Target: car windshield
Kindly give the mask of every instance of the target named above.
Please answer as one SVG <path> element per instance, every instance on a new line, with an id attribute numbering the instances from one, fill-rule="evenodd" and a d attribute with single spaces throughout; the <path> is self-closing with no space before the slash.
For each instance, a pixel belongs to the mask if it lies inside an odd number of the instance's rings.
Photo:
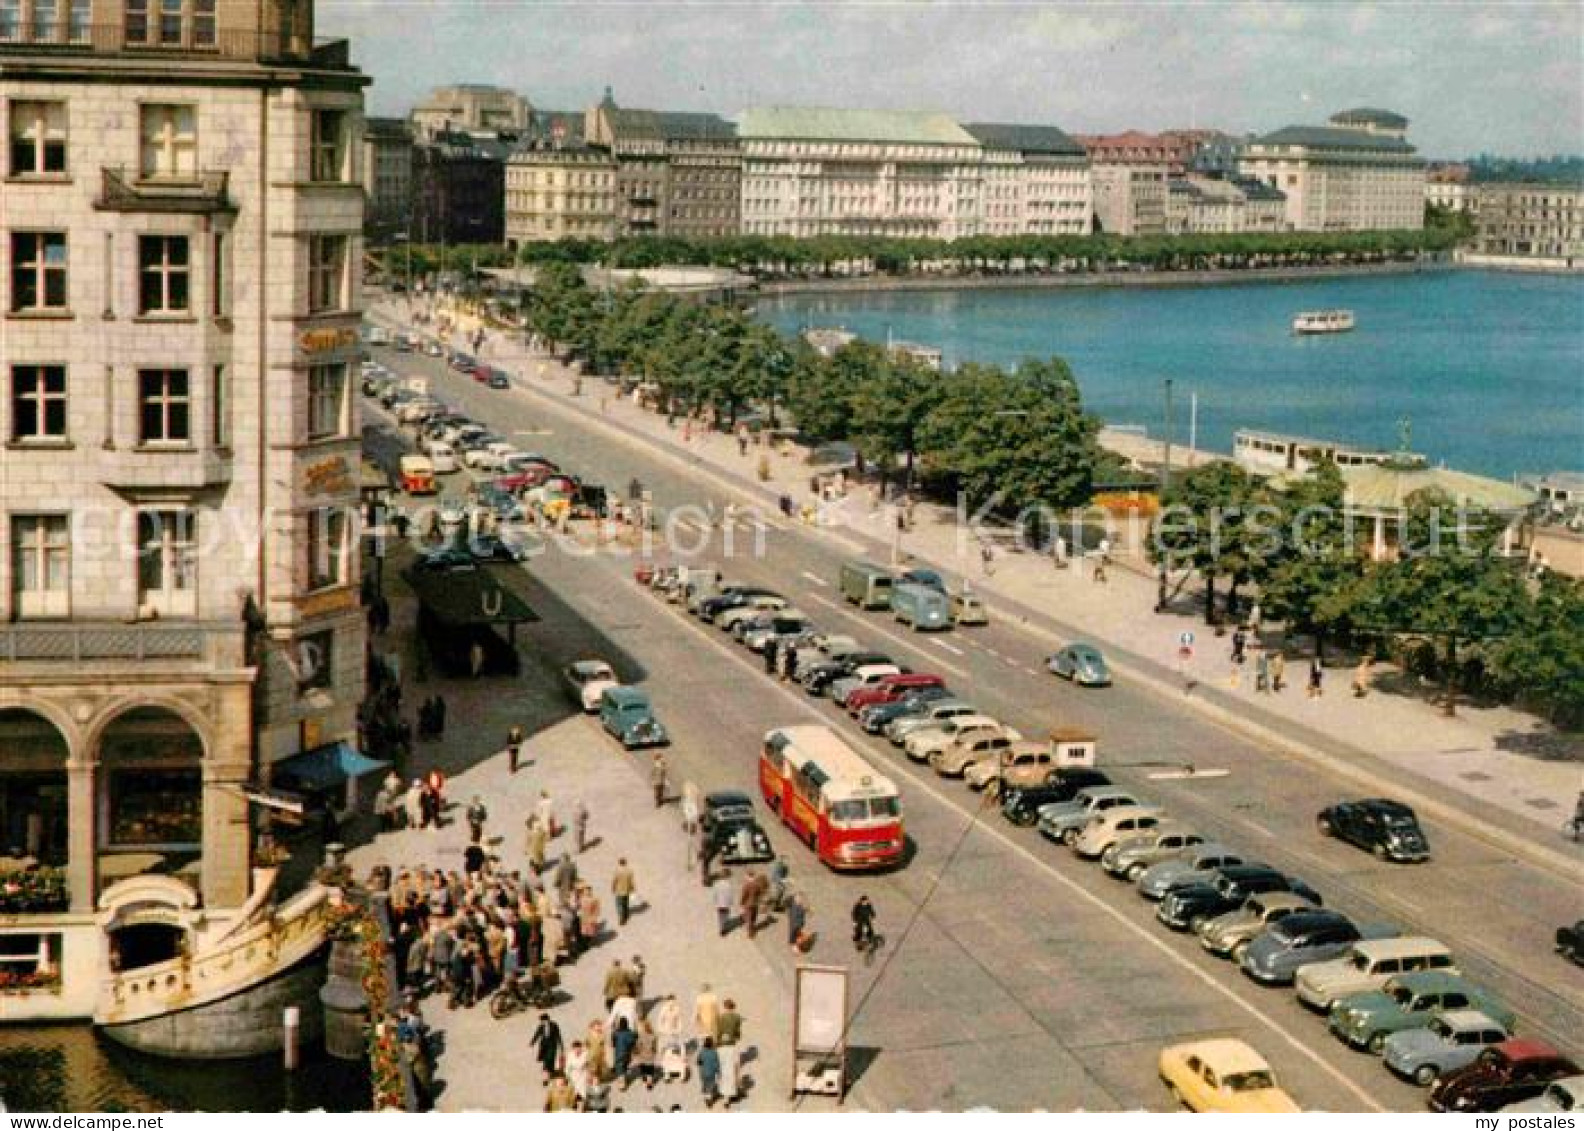
<path id="1" fill-rule="evenodd" d="M 1275 1087 L 1273 1076 L 1268 1070 L 1253 1070 L 1227 1076 L 1224 1081 L 1226 1089 L 1233 1092 L 1251 1092 L 1271 1089 Z"/>
<path id="2" fill-rule="evenodd" d="M 1392 997 L 1397 1004 L 1406 1005 L 1412 1001 L 1414 995 L 1412 990 L 1405 986 L 1398 986 L 1392 993 Z"/>

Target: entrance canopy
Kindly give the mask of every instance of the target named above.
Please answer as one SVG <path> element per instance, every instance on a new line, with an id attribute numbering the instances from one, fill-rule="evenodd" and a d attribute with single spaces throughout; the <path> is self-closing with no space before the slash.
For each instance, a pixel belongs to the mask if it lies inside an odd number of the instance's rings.
<path id="1" fill-rule="evenodd" d="M 343 740 L 293 756 L 277 764 L 274 773 L 275 781 L 287 780 L 310 792 L 325 792 L 373 772 L 389 768 L 390 763 L 368 757 Z"/>
<path id="2" fill-rule="evenodd" d="M 444 570 L 410 567 L 402 575 L 414 591 L 424 610 L 442 625 L 453 628 L 484 626 L 514 625 L 539 620 L 538 616 L 521 596 L 503 584 L 495 574 L 482 564 L 474 567 Z"/>

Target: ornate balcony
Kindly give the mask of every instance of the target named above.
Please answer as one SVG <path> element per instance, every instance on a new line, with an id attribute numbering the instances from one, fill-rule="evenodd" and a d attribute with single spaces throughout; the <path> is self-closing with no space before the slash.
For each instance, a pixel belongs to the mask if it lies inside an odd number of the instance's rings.
<path id="1" fill-rule="evenodd" d="M 102 172 L 102 189 L 94 208 L 104 211 L 162 213 L 206 214 L 234 212 L 237 208 L 229 199 L 227 170 L 202 171 L 190 180 L 142 179 L 123 167 L 103 167 Z"/>
<path id="2" fill-rule="evenodd" d="M 236 624 L 210 622 L 194 623 L 81 621 L 60 623 L 26 622 L 0 625 L 0 670 L 25 678 L 21 665 L 82 665 L 102 662 L 194 665 L 237 668 L 244 666 L 245 629 L 239 620 Z"/>

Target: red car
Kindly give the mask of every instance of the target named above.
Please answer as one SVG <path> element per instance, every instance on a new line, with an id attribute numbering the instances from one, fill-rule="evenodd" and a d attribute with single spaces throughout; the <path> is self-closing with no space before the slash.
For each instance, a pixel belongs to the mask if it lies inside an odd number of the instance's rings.
<path id="1" fill-rule="evenodd" d="M 866 706 L 891 702 L 911 692 L 928 687 L 944 687 L 944 680 L 940 676 L 927 673 L 903 673 L 886 677 L 874 685 L 854 691 L 846 701 L 845 706 L 849 714 L 855 716 Z"/>
<path id="2" fill-rule="evenodd" d="M 519 470 L 497 478 L 493 483 L 500 489 L 512 492 L 516 492 L 539 486 L 548 479 L 558 474 L 555 469 L 549 466 L 537 464 L 530 464 Z"/>
<path id="3" fill-rule="evenodd" d="M 1532 1038 L 1517 1038 L 1489 1047 L 1474 1061 L 1439 1078 L 1432 1086 L 1428 1099 L 1429 1109 L 1439 1112 L 1491 1112 L 1538 1096 L 1555 1080 L 1581 1073 L 1580 1069 L 1550 1045 Z"/>

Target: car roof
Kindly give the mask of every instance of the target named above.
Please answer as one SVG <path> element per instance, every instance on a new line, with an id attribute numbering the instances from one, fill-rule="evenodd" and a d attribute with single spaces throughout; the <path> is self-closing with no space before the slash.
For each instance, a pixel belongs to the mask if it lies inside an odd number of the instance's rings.
<path id="1" fill-rule="evenodd" d="M 646 705 L 650 702 L 647 694 L 639 688 L 623 685 L 605 689 L 604 695 L 619 706 L 640 705 Z"/>
<path id="2" fill-rule="evenodd" d="M 1409 989 L 1414 993 L 1441 992 L 1457 989 L 1474 989 L 1463 977 L 1439 970 L 1428 970 L 1399 974 L 1389 980 L 1388 985 L 1399 985 Z"/>
<path id="3" fill-rule="evenodd" d="M 1267 1070 L 1270 1066 L 1257 1052 L 1244 1042 L 1231 1038 L 1219 1038 L 1190 1043 L 1178 1046 L 1176 1051 L 1184 1056 L 1197 1055 L 1222 1074 Z"/>
<path id="4" fill-rule="evenodd" d="M 704 799 L 706 807 L 715 808 L 746 806 L 752 807 L 752 799 L 746 792 L 735 790 L 721 790 L 708 793 Z"/>
<path id="5" fill-rule="evenodd" d="M 1461 1030 L 1495 1028 L 1505 1030 L 1505 1027 L 1481 1011 L 1474 1009 L 1459 1009 L 1445 1011 L 1440 1014 L 1443 1021 L 1452 1027 Z"/>
<path id="6" fill-rule="evenodd" d="M 572 670 L 581 675 L 591 675 L 603 671 L 608 672 L 612 671 L 611 665 L 602 660 L 590 658 L 574 662 L 571 666 Z"/>
<path id="7" fill-rule="evenodd" d="M 1370 798 L 1355 802 L 1359 807 L 1368 809 L 1383 815 L 1406 817 L 1414 817 L 1414 811 L 1407 805 L 1391 799 L 1381 798 Z"/>
<path id="8" fill-rule="evenodd" d="M 1064 650 L 1071 652 L 1077 655 L 1085 655 L 1100 656 L 1100 650 L 1095 646 L 1085 642 L 1077 642 L 1068 645 Z"/>
<path id="9" fill-rule="evenodd" d="M 1513 1038 L 1494 1046 L 1508 1059 L 1514 1061 L 1537 1059 L 1565 1059 L 1560 1052 L 1545 1042 L 1534 1038 Z"/>

